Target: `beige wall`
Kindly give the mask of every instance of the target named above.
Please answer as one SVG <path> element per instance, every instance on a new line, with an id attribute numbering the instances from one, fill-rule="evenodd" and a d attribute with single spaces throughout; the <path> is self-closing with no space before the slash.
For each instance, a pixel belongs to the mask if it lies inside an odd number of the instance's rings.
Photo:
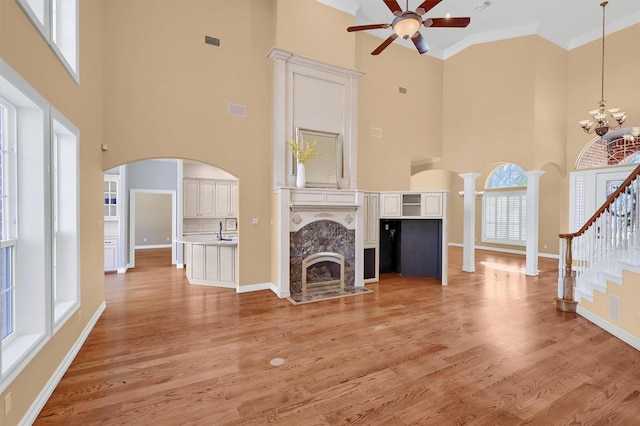
<path id="1" fill-rule="evenodd" d="M 108 36 L 104 55 L 105 79 L 105 140 L 110 149 L 104 154 L 103 166 L 105 170 L 121 164 L 152 157 L 187 158 L 211 164 L 231 173 L 239 179 L 239 228 L 243 231 L 239 249 L 239 285 L 270 282 L 270 264 L 265 254 L 270 248 L 270 199 L 272 168 L 272 63 L 267 54 L 274 44 L 275 2 L 267 1 L 238 2 L 234 1 L 163 1 L 141 0 L 133 2 L 105 1 L 105 32 Z M 228 103 L 245 105 L 246 117 L 227 115 Z M 203 43 L 205 34 L 220 39 L 220 48 Z M 259 218 L 259 225 L 252 224 L 252 218 Z M 234 14 L 243 19 L 229 19 Z"/>
<path id="2" fill-rule="evenodd" d="M 297 54 L 349 69 L 354 69 L 355 38 L 353 34 L 347 32 L 346 28 L 354 24 L 354 18 L 350 15 L 313 0 L 276 0 L 277 6 L 276 18 L 278 22 L 274 47 Z"/>
<path id="3" fill-rule="evenodd" d="M 385 49 L 382 54 L 375 56 L 369 54 L 384 40 L 362 32 L 357 32 L 356 68 L 365 74 L 359 81 L 358 118 L 358 188 L 365 190 L 406 190 L 410 187 L 411 161 L 435 158 L 442 156 L 442 135 L 443 65 L 442 61 L 427 55 L 423 55 L 394 43 Z M 371 137 L 371 128 L 380 129 L 382 137 Z M 406 94 L 400 93 L 399 86 L 408 90 Z"/>
<path id="4" fill-rule="evenodd" d="M 94 1 L 81 1 L 80 15 L 82 39 L 80 56 L 81 84 L 77 86 L 15 1 L 1 0 L 0 8 L 0 56 L 50 103 L 80 129 L 80 230 L 82 253 L 80 273 L 81 285 L 81 312 L 71 319 L 57 332 L 37 355 L 0 396 L 0 402 L 11 391 L 12 409 L 7 417 L 0 411 L 0 424 L 17 425 L 104 300 L 103 250 L 102 163 L 100 145 L 103 141 L 103 62 L 102 3 Z"/>

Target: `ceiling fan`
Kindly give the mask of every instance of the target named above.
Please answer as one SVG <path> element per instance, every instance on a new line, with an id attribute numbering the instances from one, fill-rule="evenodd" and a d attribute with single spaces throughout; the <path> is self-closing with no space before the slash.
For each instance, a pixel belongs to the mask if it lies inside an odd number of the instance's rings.
<path id="1" fill-rule="evenodd" d="M 424 1 L 413 11 L 408 10 L 408 0 L 406 2 L 406 10 L 403 11 L 396 0 L 384 0 L 384 2 L 391 11 L 395 17 L 391 23 L 352 26 L 347 28 L 348 32 L 376 29 L 385 29 L 391 27 L 394 32 L 370 54 L 374 55 L 378 55 L 398 37 L 406 39 L 410 38 L 421 55 L 425 53 L 430 49 L 419 31 L 420 26 L 424 24 L 425 27 L 465 27 L 469 25 L 470 21 L 469 17 L 428 18 L 423 21 L 422 16 L 443 0 L 428 0 Z"/>

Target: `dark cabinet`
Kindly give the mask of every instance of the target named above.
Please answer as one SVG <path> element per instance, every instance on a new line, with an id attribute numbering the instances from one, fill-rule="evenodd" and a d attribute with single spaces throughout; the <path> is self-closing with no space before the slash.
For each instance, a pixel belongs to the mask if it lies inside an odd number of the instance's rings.
<path id="1" fill-rule="evenodd" d="M 405 220 L 380 220 L 380 273 L 386 273 L 393 272 L 411 276 L 441 277 L 442 273 L 442 219 L 407 219 Z"/>

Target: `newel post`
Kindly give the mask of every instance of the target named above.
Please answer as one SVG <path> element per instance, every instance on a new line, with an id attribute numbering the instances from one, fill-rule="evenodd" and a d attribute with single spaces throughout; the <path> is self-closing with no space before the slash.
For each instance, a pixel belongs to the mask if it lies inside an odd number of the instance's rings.
<path id="1" fill-rule="evenodd" d="M 556 309 L 563 312 L 576 312 L 577 303 L 574 299 L 574 286 L 575 278 L 572 269 L 572 245 L 573 235 L 560 235 L 560 238 L 565 240 L 564 252 L 564 264 L 559 273 L 559 289 L 561 293 L 556 299 Z M 562 260 L 562 250 L 560 254 Z"/>

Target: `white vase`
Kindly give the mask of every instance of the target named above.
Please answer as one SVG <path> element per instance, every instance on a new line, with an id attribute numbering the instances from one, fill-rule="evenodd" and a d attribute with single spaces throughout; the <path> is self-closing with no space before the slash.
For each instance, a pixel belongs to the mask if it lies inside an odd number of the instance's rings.
<path id="1" fill-rule="evenodd" d="M 300 188 L 304 188 L 305 186 L 306 179 L 305 172 L 305 164 L 298 162 L 297 165 L 296 186 L 296 187 Z"/>

